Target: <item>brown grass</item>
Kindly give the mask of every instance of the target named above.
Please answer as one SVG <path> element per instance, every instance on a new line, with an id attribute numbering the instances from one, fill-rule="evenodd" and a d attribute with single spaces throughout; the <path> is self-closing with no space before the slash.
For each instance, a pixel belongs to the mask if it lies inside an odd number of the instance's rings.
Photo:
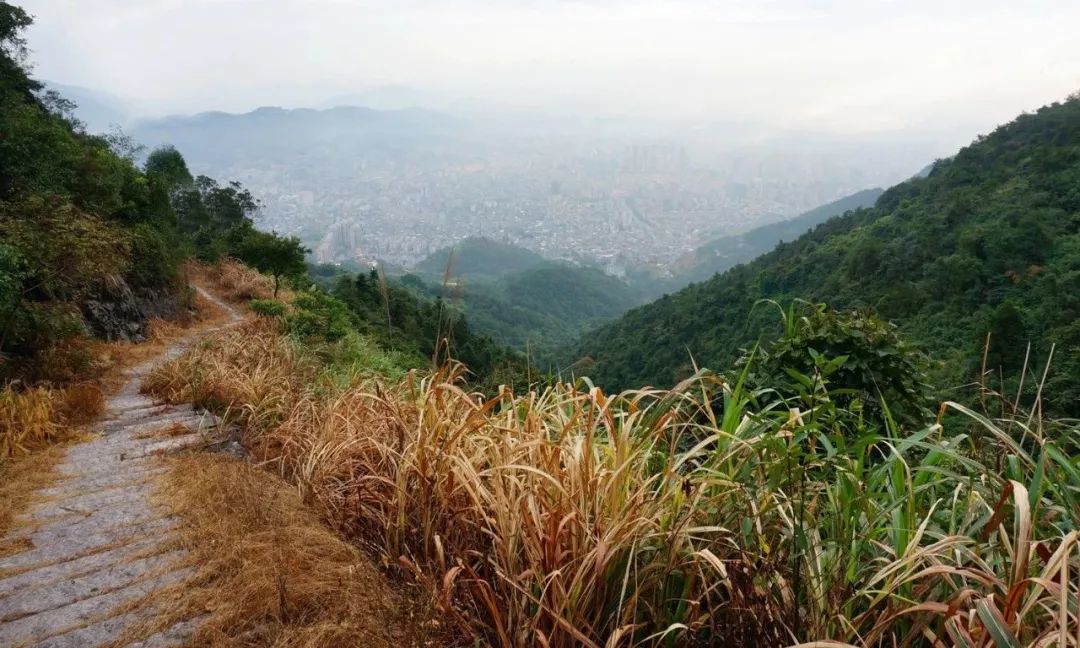
<path id="1" fill-rule="evenodd" d="M 59 419 L 58 406 L 58 391 L 45 387 L 30 387 L 20 390 L 18 385 L 9 384 L 0 391 L 0 458 L 28 454 L 32 451 L 59 440 L 64 436 L 66 430 Z"/>
<path id="2" fill-rule="evenodd" d="M 53 446 L 34 454 L 0 460 L 0 537 L 4 536 L 13 527 L 16 516 L 28 507 L 37 491 L 54 485 L 58 477 L 53 470 L 54 465 L 64 456 L 64 448 L 60 446 Z"/>
<path id="3" fill-rule="evenodd" d="M 100 370 L 96 380 L 105 394 L 115 393 L 127 380 L 126 371 L 152 360 L 163 353 L 170 346 L 180 339 L 223 325 L 229 318 L 226 312 L 196 292 L 192 299 L 194 314 L 176 321 L 171 321 L 155 318 L 148 322 L 146 340 L 140 343 L 120 342 L 97 342 L 92 346 Z"/>
<path id="4" fill-rule="evenodd" d="M 214 455 L 189 455 L 173 459 L 173 467 L 162 480 L 159 498 L 182 518 L 181 543 L 190 553 L 198 572 L 184 584 L 154 597 L 166 610 L 153 623 L 133 630 L 122 641 L 150 634 L 180 620 L 203 617 L 189 645 L 201 647 L 236 646 L 397 648 L 432 645 L 439 628 L 412 599 L 393 586 L 361 553 L 327 529 L 303 503 L 293 488 L 276 476 L 230 458 Z"/>
<path id="5" fill-rule="evenodd" d="M 394 387 L 366 381 L 336 390 L 320 379 L 317 365 L 278 334 L 273 324 L 261 322 L 218 333 L 192 352 L 154 370 L 143 387 L 173 400 L 191 400 L 221 412 L 231 411 L 246 428 L 245 440 L 254 455 L 286 476 L 326 522 L 425 589 L 460 643 L 480 642 L 508 646 L 600 646 L 607 637 L 621 637 L 614 645 L 641 643 L 664 622 L 681 597 L 730 597 L 729 584 L 711 584 L 718 560 L 710 548 L 723 556 L 727 532 L 710 525 L 707 511 L 694 505 L 700 486 L 687 487 L 653 467 L 661 447 L 691 412 L 657 420 L 635 437 L 615 421 L 613 404 L 601 394 L 564 387 L 515 402 L 511 393 L 486 402 L 457 388 L 456 368 L 419 381 L 415 376 Z M 715 618 L 698 602 L 679 619 L 699 626 L 755 619 L 736 610 Z M 748 632 L 769 626 L 764 614 Z M 669 631 L 676 637 L 688 626 L 676 625 Z M 620 600 L 625 607 L 621 613 L 611 613 Z M 726 636 L 745 634 L 737 625 Z M 729 570 L 749 569 L 731 562 Z"/>
<path id="6" fill-rule="evenodd" d="M 273 297 L 274 289 L 273 279 L 254 270 L 235 260 L 224 258 L 212 264 L 190 262 L 183 267 L 186 275 L 194 282 L 205 287 L 224 300 L 236 304 L 243 304 L 253 299 L 269 299 Z M 279 291 L 279 298 L 284 298 L 288 295 L 287 291 Z"/>
<path id="7" fill-rule="evenodd" d="M 284 337 L 270 321 L 218 333 L 186 355 L 154 370 L 143 386 L 170 399 L 196 401 L 239 420 L 253 455 L 286 478 L 327 524 L 427 591 L 457 642 L 522 647 L 721 645 L 782 647 L 812 638 L 879 646 L 1044 646 L 1080 635 L 1075 603 L 1080 596 L 1079 473 L 1056 439 L 1080 439 L 1080 427 L 1045 428 L 1038 419 L 997 422 L 950 403 L 982 431 L 977 447 L 963 426 L 949 436 L 941 425 L 869 440 L 883 452 L 829 452 L 845 433 L 826 398 L 808 409 L 751 414 L 741 389 L 704 373 L 671 390 L 634 390 L 610 396 L 595 388 L 561 384 L 518 397 L 505 391 L 493 400 L 465 392 L 453 365 L 430 376 L 411 375 L 398 384 L 325 376 L 317 356 Z"/>

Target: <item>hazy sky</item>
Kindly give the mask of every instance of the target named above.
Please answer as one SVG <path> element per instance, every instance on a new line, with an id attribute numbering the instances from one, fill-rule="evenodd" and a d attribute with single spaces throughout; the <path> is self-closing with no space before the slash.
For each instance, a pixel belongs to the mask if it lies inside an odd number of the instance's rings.
<path id="1" fill-rule="evenodd" d="M 994 124 L 1080 89 L 1080 1 L 852 0 L 710 2 L 510 0 L 499 2 L 424 0 L 13 0 L 37 17 L 29 36 L 38 77 L 107 91 L 136 101 L 149 113 L 250 109 L 259 105 L 315 105 L 335 96 L 382 84 L 398 84 L 447 95 L 584 114 L 761 121 L 780 127 L 859 131 L 925 129 L 929 123 L 951 128 Z"/>

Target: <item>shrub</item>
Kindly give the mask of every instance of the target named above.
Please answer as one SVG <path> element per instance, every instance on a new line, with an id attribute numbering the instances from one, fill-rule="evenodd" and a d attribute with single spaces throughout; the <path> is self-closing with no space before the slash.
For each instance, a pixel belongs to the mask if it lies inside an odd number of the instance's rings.
<path id="1" fill-rule="evenodd" d="M 277 300 L 271 299 L 253 299 L 247 303 L 251 311 L 260 316 L 271 318 L 282 317 L 286 311 L 285 304 Z"/>
<path id="2" fill-rule="evenodd" d="M 128 273 L 129 284 L 134 288 L 153 288 L 176 285 L 180 280 L 179 259 L 175 242 L 170 242 L 162 231 L 146 223 L 140 223 L 131 229 L 131 267 Z"/>
<path id="3" fill-rule="evenodd" d="M 815 305 L 805 304 L 803 313 L 794 302 L 783 315 L 784 333 L 780 338 L 755 352 L 755 358 L 747 354 L 737 362 L 737 366 L 748 367 L 751 386 L 761 392 L 765 404 L 777 398 L 791 406 L 807 407 L 817 396 L 816 392 L 824 390 L 846 408 L 865 411 L 875 418 L 883 429 L 889 416 L 908 427 L 926 422 L 931 413 L 930 387 L 925 376 L 930 361 L 922 352 L 908 344 L 900 337 L 895 326 L 865 311 L 838 312 L 822 304 Z M 883 400 L 891 412 L 883 412 Z"/>
<path id="4" fill-rule="evenodd" d="M 297 294 L 292 303 L 292 312 L 286 316 L 286 330 L 301 339 L 313 338 L 331 342 L 342 339 L 354 329 L 348 308 L 342 301 L 320 290 L 313 290 Z"/>

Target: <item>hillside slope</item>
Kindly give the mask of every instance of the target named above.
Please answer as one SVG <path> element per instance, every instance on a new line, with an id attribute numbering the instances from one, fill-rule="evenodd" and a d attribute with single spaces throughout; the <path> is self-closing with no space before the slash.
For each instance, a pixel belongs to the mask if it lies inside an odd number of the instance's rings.
<path id="1" fill-rule="evenodd" d="M 1056 409 L 1076 414 L 1080 381 L 1080 97 L 1072 98 L 1024 115 L 961 150 L 954 158 L 938 163 L 927 177 L 911 179 L 884 192 L 873 208 L 854 211 L 821 224 L 812 231 L 747 264 L 632 311 L 620 319 L 586 335 L 568 356 L 593 358 L 593 379 L 608 388 L 645 384 L 668 385 L 691 372 L 692 362 L 718 369 L 729 365 L 744 347 L 776 330 L 776 312 L 754 304 L 763 297 L 786 302 L 796 298 L 825 301 L 838 308 L 870 308 L 898 323 L 905 334 L 943 364 L 935 377 L 940 388 L 974 380 L 987 331 L 994 334 L 987 363 L 1007 374 L 1020 370 L 1028 340 L 1033 343 L 1033 359 L 1045 360 L 1051 344 L 1058 345 L 1047 393 Z"/>
<path id="2" fill-rule="evenodd" d="M 495 279 L 511 273 L 541 266 L 548 263 L 543 257 L 529 250 L 512 244 L 495 241 L 487 238 L 474 236 L 466 238 L 453 246 L 437 250 L 414 266 L 413 271 L 427 278 L 441 280 L 449 265 L 451 277 L 470 279 Z"/>
<path id="3" fill-rule="evenodd" d="M 533 361 L 545 369 L 552 362 L 557 349 L 571 343 L 583 332 L 617 317 L 641 302 L 636 292 L 624 282 L 597 269 L 549 263 L 543 266 L 508 274 L 495 282 L 465 282 L 457 300 L 474 330 L 521 351 L 529 351 Z M 431 287 L 433 296 L 438 294 L 438 287 Z"/>
<path id="4" fill-rule="evenodd" d="M 815 208 L 791 219 L 758 227 L 741 234 L 721 237 L 710 241 L 693 252 L 688 268 L 675 278 L 683 284 L 707 279 L 740 263 L 745 263 L 769 251 L 779 243 L 792 240 L 825 221 L 851 210 L 873 206 L 884 190 L 879 187 L 863 190 Z"/>

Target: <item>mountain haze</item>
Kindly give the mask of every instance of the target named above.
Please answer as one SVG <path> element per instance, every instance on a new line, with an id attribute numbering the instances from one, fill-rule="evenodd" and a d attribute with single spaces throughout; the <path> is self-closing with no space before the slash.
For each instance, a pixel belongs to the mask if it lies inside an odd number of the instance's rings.
<path id="1" fill-rule="evenodd" d="M 418 283 L 429 296 L 448 299 L 463 311 L 471 328 L 519 351 L 527 351 L 542 367 L 552 360 L 557 349 L 570 343 L 584 331 L 615 318 L 641 302 L 640 290 L 598 269 L 547 260 L 526 249 L 480 237 L 469 237 L 455 246 L 436 251 L 413 269 L 417 274 L 408 279 L 415 287 Z"/>

